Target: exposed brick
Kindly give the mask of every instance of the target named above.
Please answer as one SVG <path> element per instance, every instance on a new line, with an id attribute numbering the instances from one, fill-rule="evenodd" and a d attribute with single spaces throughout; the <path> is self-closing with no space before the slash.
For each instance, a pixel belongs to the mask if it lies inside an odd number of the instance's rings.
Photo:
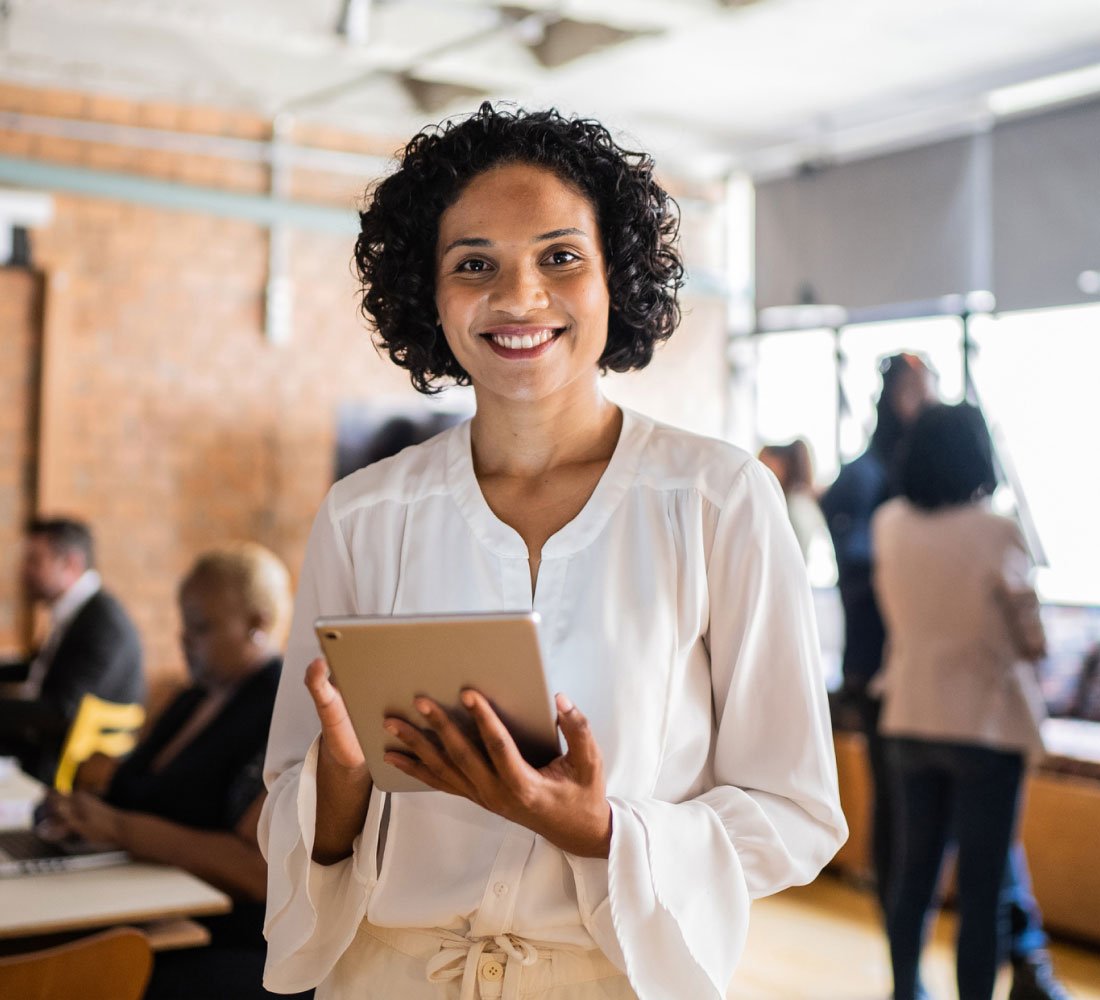
<path id="1" fill-rule="evenodd" d="M 129 99 L 105 94 L 93 94 L 88 96 L 84 108 L 84 117 L 93 120 L 125 125 L 140 124 L 140 104 Z"/>
<path id="2" fill-rule="evenodd" d="M 39 486 L 50 509 L 87 517 L 97 532 L 104 577 L 132 611 L 148 652 L 152 706 L 160 705 L 186 677 L 178 646 L 177 581 L 200 549 L 230 538 L 253 537 L 272 547 L 297 574 L 313 514 L 332 477 L 336 409 L 342 401 L 415 397 L 405 373 L 377 355 L 356 306 L 355 279 L 348 269 L 354 238 L 293 231 L 289 271 L 295 288 L 291 343 L 275 347 L 264 337 L 263 312 L 269 233 L 245 222 L 57 193 L 52 224 L 34 233 L 35 260 L 46 271 L 47 360 Z M 265 190 L 265 167 L 187 155 L 99 149 L 83 143 L 0 133 L 0 155 L 33 155 L 57 162 L 93 164 L 234 190 Z M 141 103 L 0 85 L 0 104 L 30 113 L 106 120 L 263 139 L 271 125 L 253 115 Z M 13 272 L 0 271 L 0 430 L 7 454 L 25 454 L 34 443 L 26 419 L 34 315 L 3 284 Z M 644 408 L 671 376 L 682 377 L 693 344 L 720 358 L 725 321 L 721 311 L 700 307 L 641 382 L 633 396 Z M 13 561 L 21 517 L 3 516 L 27 500 L 12 471 L 20 464 L 0 460 L 0 648 L 18 641 Z M 351 206 L 369 179 L 296 170 L 293 180 L 296 197 Z M 400 140 L 366 140 L 319 128 L 300 128 L 297 141 L 388 155 Z M 687 407 L 705 391 L 708 377 L 720 388 L 720 366 L 694 367 L 690 380 L 700 393 L 673 395 Z"/>

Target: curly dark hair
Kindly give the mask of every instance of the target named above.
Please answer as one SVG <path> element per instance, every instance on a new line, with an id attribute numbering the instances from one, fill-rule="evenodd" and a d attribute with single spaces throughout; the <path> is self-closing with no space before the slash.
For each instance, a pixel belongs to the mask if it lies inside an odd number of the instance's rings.
<path id="1" fill-rule="evenodd" d="M 441 379 L 469 385 L 469 376 L 456 360 L 435 320 L 435 257 L 440 217 L 474 177 L 498 165 L 522 163 L 545 168 L 578 190 L 593 204 L 602 237 L 611 307 L 607 345 L 599 360 L 601 370 L 627 371 L 647 366 L 657 343 L 668 339 L 680 321 L 678 294 L 684 273 L 677 246 L 679 219 L 676 203 L 654 179 L 654 162 L 649 155 L 620 148 L 605 127 L 595 120 L 565 117 L 557 111 L 502 110 L 485 101 L 471 117 L 423 129 L 404 148 L 397 171 L 368 190 L 353 258 L 361 285 L 361 310 L 376 329 L 376 345 L 407 370 L 416 389 L 428 395 L 442 391 Z"/>

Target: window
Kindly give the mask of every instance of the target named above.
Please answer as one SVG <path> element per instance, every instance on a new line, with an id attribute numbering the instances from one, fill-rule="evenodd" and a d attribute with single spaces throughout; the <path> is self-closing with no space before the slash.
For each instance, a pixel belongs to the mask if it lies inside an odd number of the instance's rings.
<path id="1" fill-rule="evenodd" d="M 974 384 L 1003 457 L 1014 466 L 1048 564 L 1038 573 L 1038 586 L 1044 601 L 1100 604 L 1100 515 L 1096 512 L 1100 491 L 1100 459 L 1097 452 L 1100 433 L 1100 306 L 1088 305 L 976 318 L 971 326 L 976 349 L 973 365 Z"/>
<path id="2" fill-rule="evenodd" d="M 811 330 L 765 335 L 756 338 L 756 378 L 755 403 L 757 447 L 766 444 L 784 444 L 800 436 L 810 445 L 815 469 L 815 480 L 819 485 L 831 482 L 838 470 L 836 442 L 837 402 L 833 332 L 829 330 Z"/>

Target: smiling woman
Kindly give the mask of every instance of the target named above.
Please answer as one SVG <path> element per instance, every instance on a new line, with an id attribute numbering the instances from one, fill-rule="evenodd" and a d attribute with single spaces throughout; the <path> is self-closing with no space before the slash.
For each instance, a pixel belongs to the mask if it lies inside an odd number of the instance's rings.
<path id="1" fill-rule="evenodd" d="M 362 216 L 356 258 L 378 342 L 425 393 L 454 381 L 472 385 L 478 408 L 472 420 L 336 483 L 317 516 L 309 542 L 265 768 L 270 793 L 259 829 L 269 866 L 267 985 L 287 991 L 318 985 L 318 996 L 438 1000 L 567 996 L 574 1000 L 722 998 L 745 940 L 750 899 L 813 878 L 845 838 L 809 586 L 778 486 L 758 462 L 732 446 L 661 425 L 611 404 L 601 393 L 600 372 L 644 367 L 677 324 L 680 270 L 673 203 L 655 181 L 650 157 L 621 150 L 601 124 L 551 113 L 500 112 L 485 104 L 474 116 L 415 136 L 397 172 L 376 187 Z M 487 752 L 482 753 L 434 700 L 418 699 L 418 719 L 378 719 L 400 748 L 385 759 L 435 791 L 387 794 L 374 787 L 343 703 L 317 647 L 311 624 L 321 615 L 458 613 L 537 610 L 543 656 L 566 752 L 541 769 L 529 766 L 481 691 L 461 692 Z"/>
<path id="2" fill-rule="evenodd" d="M 486 104 L 461 126 L 421 132 L 405 147 L 401 170 L 379 183 L 363 213 L 355 257 L 364 289 L 363 312 L 377 330 L 379 342 L 396 363 L 409 370 L 414 384 L 422 391 L 438 391 L 440 380 L 468 384 L 469 377 L 443 337 L 435 302 L 439 249 L 454 249 L 440 238 L 441 218 L 475 177 L 502 166 L 517 165 L 542 168 L 584 201 L 596 224 L 585 231 L 600 251 L 613 312 L 606 320 L 608 339 L 599 361 L 602 369 L 622 372 L 649 364 L 656 344 L 672 335 L 680 319 L 677 294 L 684 273 L 675 244 L 679 221 L 673 202 L 653 177 L 653 160 L 646 154 L 622 150 L 599 122 L 566 119 L 554 112 L 506 113 Z M 529 207 L 521 201 L 492 203 L 490 215 L 506 208 L 521 214 Z M 567 238 L 572 234 L 530 228 L 529 233 Z M 463 239 L 485 239 L 487 234 L 468 232 Z M 478 273 L 483 265 L 472 261 L 465 269 Z M 483 242 L 465 248 L 485 249 Z"/>
<path id="3" fill-rule="evenodd" d="M 583 195 L 544 169 L 526 164 L 497 166 L 472 180 L 460 199 L 443 213 L 439 224 L 436 305 L 448 347 L 474 385 L 496 397 L 535 400 L 562 391 L 566 394 L 599 392 L 588 375 L 597 368 L 608 341 L 609 292 L 599 228 L 593 207 Z"/>

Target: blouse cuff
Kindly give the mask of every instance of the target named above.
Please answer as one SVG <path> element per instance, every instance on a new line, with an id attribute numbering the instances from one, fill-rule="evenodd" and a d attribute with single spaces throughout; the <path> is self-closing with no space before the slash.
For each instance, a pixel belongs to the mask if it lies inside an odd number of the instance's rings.
<path id="1" fill-rule="evenodd" d="M 690 996 L 708 1000 L 723 1000 L 743 949 L 748 929 L 750 899 L 740 860 L 716 812 L 698 800 L 675 804 L 654 800 L 625 800 L 612 797 L 613 825 L 610 856 L 607 866 L 608 901 L 591 912 L 589 931 L 611 960 L 620 955 L 631 983 L 641 1000 L 661 1000 L 670 996 Z M 691 852 L 684 852 L 683 844 L 692 844 Z M 700 895 L 699 885 L 711 887 Z"/>
<path id="2" fill-rule="evenodd" d="M 269 944 L 263 985 L 274 992 L 292 993 L 310 989 L 326 978 L 356 935 L 377 877 L 374 862 L 378 825 L 376 802 L 382 796 L 372 796 L 364 831 L 354 840 L 350 857 L 329 866 L 312 861 L 316 819 L 316 779 L 320 736 L 313 741 L 303 762 L 282 774 L 270 791 L 261 822 L 261 843 L 265 842 L 268 865 L 268 902 L 264 933 Z"/>

